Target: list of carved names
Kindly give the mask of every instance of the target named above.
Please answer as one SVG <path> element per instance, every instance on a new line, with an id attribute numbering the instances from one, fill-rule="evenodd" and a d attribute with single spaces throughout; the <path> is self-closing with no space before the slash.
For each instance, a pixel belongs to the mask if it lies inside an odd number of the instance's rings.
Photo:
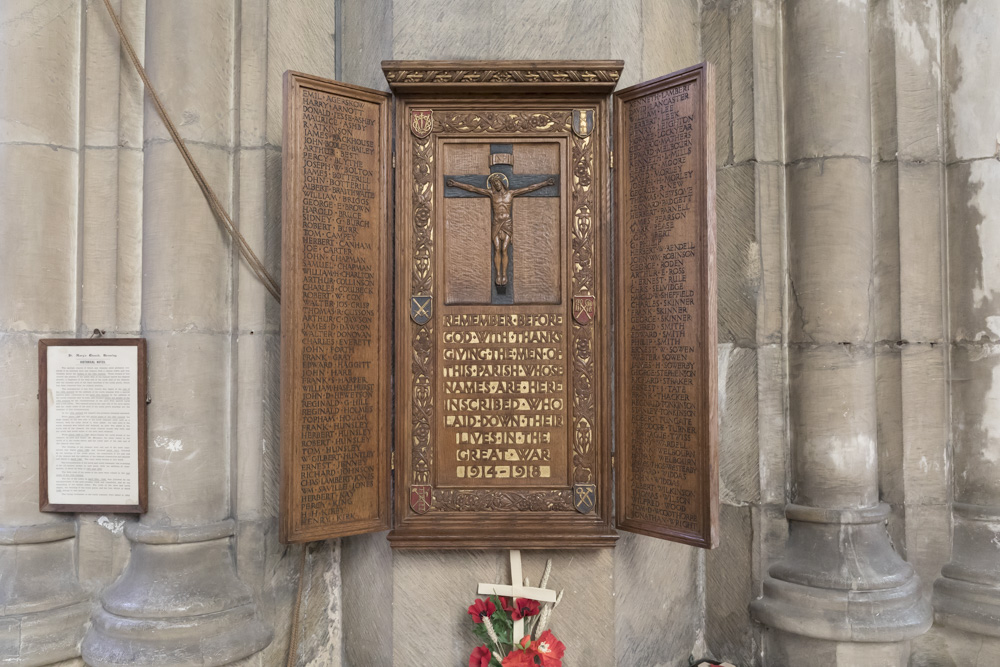
<path id="1" fill-rule="evenodd" d="M 372 518 L 370 511 L 376 507 L 376 455 L 378 346 L 378 240 L 379 236 L 378 105 L 305 88 L 302 92 L 302 141 L 301 204 L 302 218 L 301 339 L 299 347 L 300 433 L 297 455 L 300 500 L 298 522 L 301 527 Z"/>
<path id="2" fill-rule="evenodd" d="M 558 484 L 565 476 L 565 448 L 567 425 L 567 385 L 566 319 L 563 313 L 459 313 L 443 315 L 440 375 L 442 406 L 441 448 L 446 464 L 439 467 L 441 484 L 465 487 L 507 485 L 517 486 Z"/>
<path id="3" fill-rule="evenodd" d="M 699 371 L 698 366 L 698 238 L 694 141 L 693 86 L 689 82 L 633 101 L 627 110 L 630 130 L 628 136 L 629 184 L 627 217 L 629 226 L 628 261 L 628 373 L 631 440 L 629 518 L 667 524 L 683 530 L 697 530 L 698 408 Z"/>

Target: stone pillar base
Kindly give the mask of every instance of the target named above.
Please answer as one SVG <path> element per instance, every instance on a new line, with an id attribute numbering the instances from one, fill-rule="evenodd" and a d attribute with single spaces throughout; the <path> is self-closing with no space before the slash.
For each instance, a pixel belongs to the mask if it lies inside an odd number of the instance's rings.
<path id="1" fill-rule="evenodd" d="M 885 667 L 891 665 L 905 665 L 909 662 L 910 648 L 910 641 L 894 642 L 842 642 L 819 639 L 788 633 L 778 630 L 770 629 L 765 632 L 763 637 L 765 662 L 769 667 L 798 667 L 802 665 L 822 665 L 826 667 Z"/>
<path id="2" fill-rule="evenodd" d="M 0 617 L 0 665 L 17 665 L 21 667 L 33 667 L 50 664 L 77 657 L 79 653 L 79 645 L 90 611 L 90 603 L 85 601 L 68 606 L 34 613 L 15 615 L 8 614 Z"/>
<path id="3" fill-rule="evenodd" d="M 972 633 L 1000 639 L 1000 588 L 992 586 L 951 579 L 944 575 L 934 583 L 934 616 L 938 623 Z"/>
<path id="4" fill-rule="evenodd" d="M 771 567 L 763 586 L 763 597 L 750 605 L 755 618 L 770 628 L 768 664 L 786 664 L 781 656 L 802 656 L 786 663 L 810 656 L 815 664 L 848 665 L 905 665 L 909 649 L 906 641 L 926 631 L 931 625 L 931 608 L 921 594 L 919 579 L 913 570 L 893 549 L 884 525 L 890 508 L 883 504 L 874 508 L 858 510 L 832 510 L 791 505 L 785 510 L 789 523 L 789 536 L 784 559 Z M 870 653 L 874 662 L 855 662 Z M 815 650 L 825 651 L 817 662 Z M 857 643 L 856 651 L 847 645 Z"/>
<path id="5" fill-rule="evenodd" d="M 90 610 L 90 604 L 76 577 L 74 539 L 76 535 L 76 524 L 67 520 L 47 524 L 23 526 L 0 526 L 0 666 L 8 664 L 29 667 L 48 664 L 77 657 L 79 653 L 79 645 Z"/>
<path id="6" fill-rule="evenodd" d="M 117 665 L 195 665 L 202 667 L 228 664 L 260 651 L 271 641 L 271 630 L 259 619 L 251 591 L 238 579 L 233 562 L 230 541 L 234 523 L 228 521 L 192 528 L 164 529 L 135 524 L 126 528 L 126 534 L 133 543 L 130 561 L 122 575 L 102 596 L 101 607 L 94 612 L 91 628 L 84 639 L 82 655 L 87 664 L 96 667 L 109 667 Z"/>
<path id="7" fill-rule="evenodd" d="M 942 568 L 941 577 L 935 581 L 933 598 L 935 619 L 940 624 L 986 637 L 1000 638 L 1000 569 L 997 565 L 1000 554 L 996 528 L 1000 523 L 1000 507 L 988 507 L 955 502 L 953 506 L 954 523 L 952 561 Z"/>
<path id="8" fill-rule="evenodd" d="M 914 667 L 995 667 L 1000 664 L 1000 638 L 990 637 L 942 625 L 936 623 L 929 632 L 913 641 L 914 651 L 921 660 L 914 663 Z"/>

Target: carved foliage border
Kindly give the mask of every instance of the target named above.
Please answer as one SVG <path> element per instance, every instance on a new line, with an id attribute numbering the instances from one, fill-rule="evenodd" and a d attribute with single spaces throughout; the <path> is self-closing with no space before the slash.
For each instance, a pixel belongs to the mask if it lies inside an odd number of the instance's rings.
<path id="1" fill-rule="evenodd" d="M 433 273 L 432 269 L 433 229 L 432 220 L 433 186 L 432 178 L 434 157 L 432 136 L 413 141 L 412 180 L 413 251 L 411 281 L 411 295 L 418 296 L 424 295 L 433 297 Z M 430 467 L 429 438 L 431 430 L 432 402 L 432 383 L 433 317 L 422 326 L 410 321 L 412 336 L 412 431 L 411 474 L 412 484 L 425 485 L 430 483 Z"/>
<path id="2" fill-rule="evenodd" d="M 593 225 L 595 206 L 593 199 L 593 134 L 582 138 L 574 134 L 572 151 L 573 187 L 573 272 L 572 295 L 595 295 L 594 284 L 594 254 Z M 574 337 L 574 455 L 574 483 L 594 483 L 594 425 L 595 421 L 593 340 L 594 324 L 580 325 L 574 318 L 571 323 Z"/>
<path id="3" fill-rule="evenodd" d="M 431 252 L 433 244 L 431 219 L 433 147 L 434 133 L 470 133 L 567 132 L 573 139 L 572 151 L 573 265 L 572 294 L 594 294 L 593 235 L 593 135 L 582 139 L 572 133 L 572 113 L 567 111 L 540 113 L 466 112 L 435 112 L 433 134 L 413 145 L 413 220 L 414 230 L 412 290 L 414 294 L 430 294 L 432 289 Z M 574 482 L 594 482 L 593 325 L 581 326 L 572 321 L 574 342 Z M 574 511 L 572 489 L 535 491 L 433 489 L 431 511 Z M 414 484 L 429 484 L 429 439 L 432 412 L 431 370 L 432 330 L 429 323 L 421 327 L 413 326 L 413 444 L 411 476 Z"/>
<path id="4" fill-rule="evenodd" d="M 530 69 L 439 69 L 433 70 L 413 69 L 385 70 L 385 77 L 390 84 L 395 83 L 611 83 L 619 81 L 620 72 L 616 69 L 550 69 L 546 70 Z"/>

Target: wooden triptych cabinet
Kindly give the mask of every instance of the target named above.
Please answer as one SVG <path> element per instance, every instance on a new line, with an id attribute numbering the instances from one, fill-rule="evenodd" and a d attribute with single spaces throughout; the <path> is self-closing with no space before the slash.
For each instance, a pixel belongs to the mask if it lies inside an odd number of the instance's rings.
<path id="1" fill-rule="evenodd" d="M 713 119 L 711 69 L 706 63 L 611 94 L 624 64 L 619 61 L 483 62 L 383 62 L 392 94 L 286 72 L 283 161 L 281 537 L 285 542 L 302 542 L 387 529 L 394 548 L 570 548 L 612 546 L 618 528 L 710 548 L 717 543 L 717 437 Z"/>

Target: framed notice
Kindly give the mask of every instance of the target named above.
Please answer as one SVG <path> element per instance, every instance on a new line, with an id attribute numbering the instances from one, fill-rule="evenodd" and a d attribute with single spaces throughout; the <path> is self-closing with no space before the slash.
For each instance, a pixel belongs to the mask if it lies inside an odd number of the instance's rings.
<path id="1" fill-rule="evenodd" d="M 144 513 L 147 505 L 146 412 L 146 348 L 144 339 L 48 339 L 39 341 L 39 488 L 40 511 Z"/>

